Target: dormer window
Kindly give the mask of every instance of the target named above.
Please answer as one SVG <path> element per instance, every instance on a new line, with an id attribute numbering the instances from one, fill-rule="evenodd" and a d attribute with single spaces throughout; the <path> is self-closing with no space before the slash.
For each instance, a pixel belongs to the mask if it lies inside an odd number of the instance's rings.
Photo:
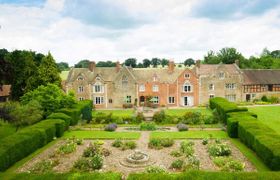
<path id="1" fill-rule="evenodd" d="M 187 80 L 188 79 L 190 78 L 190 74 L 189 73 L 185 73 L 184 76 Z"/>
<path id="2" fill-rule="evenodd" d="M 218 74 L 219 78 L 220 79 L 224 79 L 225 77 L 225 73 L 223 72 L 219 72 L 219 76 Z"/>
<path id="3" fill-rule="evenodd" d="M 80 77 L 79 75 L 77 79 L 80 80 L 84 80 L 83 76 L 80 75 Z"/>

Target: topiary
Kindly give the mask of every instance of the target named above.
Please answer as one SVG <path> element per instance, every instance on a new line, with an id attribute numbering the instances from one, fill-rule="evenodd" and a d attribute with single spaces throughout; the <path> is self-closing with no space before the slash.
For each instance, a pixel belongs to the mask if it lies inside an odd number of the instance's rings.
<path id="1" fill-rule="evenodd" d="M 178 126 L 176 126 L 179 132 L 180 131 L 188 131 L 188 128 L 186 124 L 180 123 L 178 124 L 176 125 Z"/>

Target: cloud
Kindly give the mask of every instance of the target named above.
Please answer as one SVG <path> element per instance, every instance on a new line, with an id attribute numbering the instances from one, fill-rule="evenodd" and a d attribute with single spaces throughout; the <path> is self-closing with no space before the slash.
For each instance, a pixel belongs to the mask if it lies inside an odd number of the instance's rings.
<path id="1" fill-rule="evenodd" d="M 46 53 L 50 51 L 58 62 L 65 61 L 73 65 L 82 59 L 99 60 L 118 60 L 123 61 L 127 58 L 132 57 L 139 59 L 158 57 L 163 58 L 171 58 L 178 62 L 190 57 L 197 59 L 201 59 L 210 50 L 217 51 L 224 47 L 235 47 L 246 56 L 254 55 L 261 52 L 264 46 L 271 50 L 279 49 L 278 37 L 280 37 L 280 8 L 278 7 L 268 9 L 257 15 L 253 13 L 245 15 L 239 18 L 219 19 L 193 16 L 193 11 L 197 6 L 197 1 L 173 0 L 162 0 L 161 3 L 155 1 L 145 0 L 138 1 L 124 0 L 116 0 L 112 1 L 104 0 L 96 2 L 83 0 L 84 4 L 77 1 L 70 1 L 68 0 L 62 1 L 49 0 L 44 2 L 42 6 L 34 6 L 12 3 L 13 4 L 4 3 L 0 4 L 0 48 L 7 48 L 8 50 L 21 49 L 31 49 L 38 52 Z M 76 14 L 68 14 L 71 8 Z M 119 22 L 114 24 L 114 20 Z M 232 13 L 236 14 L 237 10 Z"/>

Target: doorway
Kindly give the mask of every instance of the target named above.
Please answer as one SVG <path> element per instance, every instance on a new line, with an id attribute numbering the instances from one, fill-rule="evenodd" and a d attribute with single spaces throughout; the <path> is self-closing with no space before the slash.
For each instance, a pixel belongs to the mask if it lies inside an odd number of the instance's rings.
<path id="1" fill-rule="evenodd" d="M 246 94 L 246 100 L 248 103 L 251 99 L 251 95 L 250 94 Z"/>

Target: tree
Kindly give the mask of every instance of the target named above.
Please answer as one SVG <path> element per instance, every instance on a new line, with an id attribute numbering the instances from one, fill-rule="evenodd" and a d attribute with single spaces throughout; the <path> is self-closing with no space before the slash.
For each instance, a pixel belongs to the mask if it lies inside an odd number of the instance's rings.
<path id="1" fill-rule="evenodd" d="M 58 66 L 59 71 L 67 71 L 71 68 L 69 68 L 69 64 L 66 62 L 59 62 L 61 63 L 57 63 L 57 68 Z"/>
<path id="2" fill-rule="evenodd" d="M 244 59 L 244 58 L 241 53 L 237 52 L 238 51 L 234 48 L 222 48 L 217 55 L 218 59 L 225 64 L 231 64 L 235 63 L 236 60 Z"/>
<path id="3" fill-rule="evenodd" d="M 151 65 L 151 61 L 148 59 L 144 59 L 143 62 L 143 66 L 146 68 L 150 66 Z"/>
<path id="4" fill-rule="evenodd" d="M 67 95 L 56 85 L 52 84 L 48 84 L 45 86 L 41 85 L 36 89 L 25 94 L 19 99 L 21 99 L 21 103 L 24 105 L 28 104 L 30 101 L 34 100 L 38 101 L 40 105 L 41 105 L 44 112 L 44 117 L 59 109 L 67 107 L 70 107 L 76 103 L 76 102 L 73 95 Z"/>
<path id="5" fill-rule="evenodd" d="M 17 131 L 19 127 L 33 124 L 41 120 L 43 116 L 43 113 L 41 105 L 37 101 L 33 100 L 28 103 L 29 104 L 23 105 L 17 105 L 17 107 L 10 113 L 13 118 L 12 119 L 12 125 L 13 123 L 16 127 L 16 131 Z"/>
<path id="6" fill-rule="evenodd" d="M 219 64 L 221 61 L 216 55 L 214 51 L 209 51 L 205 57 L 204 55 L 204 63 L 207 64 Z"/>
<path id="7" fill-rule="evenodd" d="M 163 58 L 161 61 L 161 65 L 164 67 L 166 65 L 168 65 L 169 61 L 168 60 Z"/>
<path id="8" fill-rule="evenodd" d="M 195 61 L 191 58 L 189 58 L 184 61 L 184 66 L 190 66 L 195 64 Z"/>
<path id="9" fill-rule="evenodd" d="M 11 70 L 12 72 L 11 64 L 4 58 L 10 53 L 5 49 L 0 49 L 0 86 L 4 84 L 9 84 L 9 82 L 10 82 L 12 78 L 11 75 L 12 77 Z"/>
<path id="10" fill-rule="evenodd" d="M 127 66 L 130 66 L 134 68 L 135 68 L 137 64 L 137 60 L 134 58 L 128 58 L 130 59 L 126 59 L 124 63 L 126 67 Z"/>
<path id="11" fill-rule="evenodd" d="M 280 50 L 275 50 L 271 52 L 270 55 L 274 58 L 280 58 Z"/>
<path id="12" fill-rule="evenodd" d="M 91 61 L 87 60 L 82 60 L 80 61 L 76 64 L 73 66 L 76 68 L 88 68 L 89 66 L 89 62 Z"/>
<path id="13" fill-rule="evenodd" d="M 47 85 L 48 83 L 52 83 L 58 85 L 56 86 L 61 86 L 61 79 L 59 73 L 59 69 L 58 69 L 56 64 L 55 61 L 50 53 L 48 53 L 48 55 L 43 58 L 42 62 L 39 67 L 38 72 L 39 78 L 38 83 L 39 81 L 39 85 Z"/>
<path id="14" fill-rule="evenodd" d="M 154 67 L 156 67 L 161 64 L 161 60 L 158 58 L 152 58 L 151 63 L 153 66 Z"/>
<path id="15" fill-rule="evenodd" d="M 138 63 L 137 68 L 144 68 L 144 65 L 142 63 Z"/>
<path id="16" fill-rule="evenodd" d="M 96 67 L 115 67 L 116 65 L 116 63 L 111 61 L 99 61 L 96 65 Z"/>

